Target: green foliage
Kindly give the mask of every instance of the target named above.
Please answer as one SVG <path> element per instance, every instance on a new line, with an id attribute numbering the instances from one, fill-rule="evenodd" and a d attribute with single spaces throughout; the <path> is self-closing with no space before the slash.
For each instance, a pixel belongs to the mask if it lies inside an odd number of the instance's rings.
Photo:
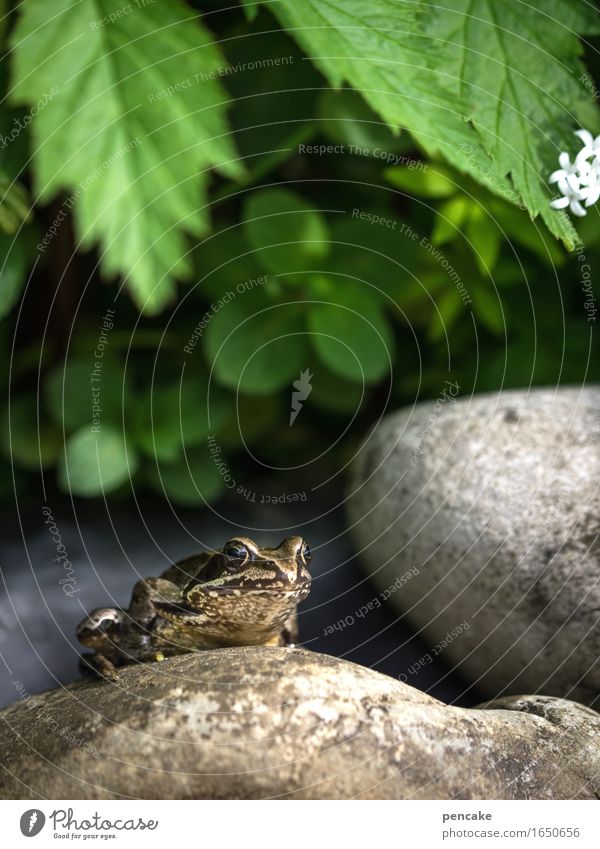
<path id="1" fill-rule="evenodd" d="M 18 300 L 27 281 L 27 276 L 31 263 L 32 235 L 29 229 L 19 231 L 18 236 L 12 237 L 5 233 L 0 233 L 0 319 L 9 313 Z"/>
<path id="2" fill-rule="evenodd" d="M 178 460 L 171 463 L 159 462 L 149 473 L 150 482 L 154 489 L 164 497 L 186 506 L 196 506 L 205 504 L 216 499 L 222 492 L 224 488 L 223 480 L 214 464 L 204 448 L 193 448 L 188 451 Z"/>
<path id="3" fill-rule="evenodd" d="M 508 194 L 524 203 L 532 216 L 540 214 L 552 232 L 572 248 L 577 236 L 566 215 L 550 210 L 546 180 L 559 150 L 574 146 L 571 135 L 574 119 L 581 119 L 585 102 L 579 58 L 581 48 L 576 33 L 587 34 L 599 31 L 597 12 L 581 0 L 546 0 L 536 4 L 506 3 L 500 7 L 492 0 L 482 0 L 474 13 L 472 0 L 454 0 L 445 6 L 401 0 L 377 0 L 368 4 L 358 0 L 322 4 L 317 0 L 282 0 L 269 6 L 294 36 L 334 87 L 346 82 L 356 88 L 393 129 L 407 128 L 430 155 L 440 155 L 496 193 Z"/>
<path id="4" fill-rule="evenodd" d="M 124 15 L 122 0 L 59 0 L 53 3 L 31 0 L 24 7 L 12 38 L 14 83 L 12 98 L 17 103 L 34 103 L 56 92 L 35 117 L 33 137 L 37 198 L 44 203 L 62 189 L 75 198 L 75 221 L 82 246 L 101 243 L 103 269 L 108 275 L 123 273 L 139 306 L 148 312 L 157 312 L 174 296 L 174 278 L 190 276 L 191 268 L 186 255 L 185 231 L 196 236 L 208 228 L 208 220 L 200 198 L 206 189 L 208 168 L 216 167 L 231 177 L 241 173 L 225 119 L 226 95 L 217 80 L 210 78 L 225 61 L 208 33 L 190 14 L 189 8 L 176 0 L 139 7 Z"/>
<path id="5" fill-rule="evenodd" d="M 581 0 L 539 0 L 530 4 L 513 3 L 499 4 L 493 0 L 483 0 L 474 8 L 471 0 L 451 0 L 426 18 L 425 32 L 444 46 L 437 61 L 446 76 L 449 96 L 463 98 L 467 106 L 466 118 L 471 121 L 485 150 L 492 157 L 495 172 L 503 176 L 510 174 L 513 186 L 532 216 L 540 215 L 551 231 L 572 248 L 578 238 L 567 216 L 549 209 L 547 176 L 554 168 L 559 151 L 577 149 L 572 133 L 575 121 L 587 126 L 588 98 L 582 83 L 581 43 L 576 35 L 600 32 L 597 10 Z M 475 152 L 467 149 L 466 153 L 477 164 Z"/>
<path id="6" fill-rule="evenodd" d="M 329 248 L 329 236 L 323 216 L 302 198 L 285 189 L 274 188 L 251 194 L 244 208 L 245 231 L 248 242 L 257 255 L 256 259 L 269 271 L 282 274 L 309 269 L 327 255 Z"/>
<path id="7" fill-rule="evenodd" d="M 16 398 L 4 414 L 2 426 L 2 443 L 5 454 L 16 464 L 33 471 L 53 465 L 59 456 L 61 447 L 60 434 L 47 422 L 40 418 L 37 397 L 32 393 L 25 393 Z"/>
<path id="8" fill-rule="evenodd" d="M 29 0 L 11 13 L 4 33 L 13 51 L 0 65 L 4 98 L 0 112 L 0 341 L 4 349 L 3 386 L 7 401 L 0 442 L 7 481 L 22 469 L 81 497 L 123 496 L 140 487 L 194 509 L 234 491 L 218 465 L 225 466 L 242 489 L 263 470 L 319 461 L 319 472 L 336 475 L 391 393 L 388 409 L 437 395 L 449 375 L 465 393 L 532 384 L 600 380 L 600 360 L 594 355 L 581 269 L 600 262 L 596 210 L 578 224 L 586 255 L 566 253 L 578 237 L 567 215 L 551 210 L 547 179 L 561 149 L 576 150 L 575 127 L 600 128 L 597 105 L 587 93 L 579 34 L 599 32 L 598 17 L 583 0 L 511 3 L 451 1 L 442 5 L 420 0 L 308 0 L 246 1 L 225 12 L 215 3 L 203 19 L 183 0 L 124 6 L 121 0 Z M 308 370 L 312 383 L 299 417 L 289 426 L 293 383 Z M 97 344 L 108 284 L 115 313 L 98 368 Z M 216 440 L 219 464 L 208 448 Z"/>
<path id="9" fill-rule="evenodd" d="M 58 472 L 61 485 L 64 490 L 85 497 L 97 496 L 116 488 L 127 481 L 135 473 L 138 462 L 137 454 L 126 442 L 122 434 L 115 428 L 103 424 L 96 433 L 88 427 L 83 427 L 75 431 L 66 441 L 64 453 L 61 458 Z"/>
<path id="10" fill-rule="evenodd" d="M 315 301 L 309 313 L 308 325 L 313 346 L 326 366 L 333 372 L 349 381 L 365 384 L 377 382 L 389 372 L 393 358 L 393 338 L 381 305 L 376 302 L 376 293 L 361 285 L 354 284 L 350 281 L 343 281 L 341 286 L 336 286 L 332 281 L 326 280 L 327 285 L 319 287 L 323 293 L 323 300 Z"/>

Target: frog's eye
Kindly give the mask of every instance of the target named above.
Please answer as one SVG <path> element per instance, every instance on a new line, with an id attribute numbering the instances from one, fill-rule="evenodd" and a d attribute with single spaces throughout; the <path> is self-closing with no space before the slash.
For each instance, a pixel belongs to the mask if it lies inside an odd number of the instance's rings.
<path id="1" fill-rule="evenodd" d="M 304 542 L 301 549 L 301 555 L 306 565 L 310 564 L 312 559 L 312 555 L 311 550 L 308 543 Z"/>
<path id="2" fill-rule="evenodd" d="M 249 559 L 250 554 L 249 550 L 240 541 L 231 541 L 224 546 L 223 553 L 228 557 L 244 562 Z"/>
<path id="3" fill-rule="evenodd" d="M 115 628 L 116 622 L 113 617 L 106 616 L 99 620 L 96 626 L 96 630 L 103 634 L 108 634 Z"/>

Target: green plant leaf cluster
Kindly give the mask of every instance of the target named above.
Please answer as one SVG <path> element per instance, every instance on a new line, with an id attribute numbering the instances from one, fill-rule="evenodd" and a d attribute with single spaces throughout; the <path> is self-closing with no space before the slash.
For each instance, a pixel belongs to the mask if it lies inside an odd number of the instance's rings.
<path id="1" fill-rule="evenodd" d="M 120 0 L 28 0 L 8 15 L 1 33 L 7 56 L 0 64 L 0 339 L 0 379 L 5 405 L 0 434 L 1 495 L 40 484 L 85 498 L 128 497 L 143 489 L 190 508 L 215 500 L 229 490 L 206 444 L 213 435 L 236 481 L 244 485 L 257 470 L 307 463 L 307 473 L 334 474 L 349 460 L 356 443 L 381 412 L 437 395 L 449 376 L 467 393 L 510 387 L 600 380 L 600 365 L 589 315 L 598 295 L 585 289 L 582 268 L 598 268 L 597 209 L 574 228 L 567 216 L 550 210 L 547 178 L 561 149 L 576 150 L 573 130 L 581 124 L 598 133 L 600 122 L 591 89 L 600 65 L 588 47 L 584 71 L 581 34 L 598 32 L 598 16 L 584 0 L 552 0 L 530 3 L 453 0 L 441 5 L 419 0 L 280 0 L 226 8 L 173 1 L 124 5 Z M 117 312 L 100 370 L 99 420 L 93 418 L 94 353 L 108 290 Z M 294 382 L 308 369 L 312 390 L 292 428 L 290 405 Z M 203 328 L 190 354 L 185 345 L 200 324 Z"/>

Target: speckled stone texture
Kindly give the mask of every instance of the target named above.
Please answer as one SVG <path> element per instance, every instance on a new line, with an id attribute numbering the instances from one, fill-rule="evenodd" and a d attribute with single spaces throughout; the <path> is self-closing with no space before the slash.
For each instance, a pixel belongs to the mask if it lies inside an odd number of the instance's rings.
<path id="1" fill-rule="evenodd" d="M 437 403 L 424 403 L 389 416 L 367 437 L 356 460 L 349 496 L 348 514 L 364 565 L 380 590 L 390 586 L 415 566 L 419 573 L 390 596 L 390 602 L 418 629 L 440 657 L 490 694 L 536 692 L 564 697 L 599 706 L 600 677 L 600 387 L 580 389 L 509 391 L 453 401 L 449 393 Z M 447 635 L 465 621 L 468 625 L 448 643 Z"/>
<path id="2" fill-rule="evenodd" d="M 417 799 L 600 798 L 600 714 L 565 700 L 526 696 L 489 704 L 483 709 L 453 708 L 389 677 L 339 659 L 302 650 L 274 648 L 233 648 L 196 653 L 154 664 L 124 668 L 118 686 L 102 681 L 74 684 L 19 703 L 0 712 L 1 798 L 312 798 L 413 798 Z"/>

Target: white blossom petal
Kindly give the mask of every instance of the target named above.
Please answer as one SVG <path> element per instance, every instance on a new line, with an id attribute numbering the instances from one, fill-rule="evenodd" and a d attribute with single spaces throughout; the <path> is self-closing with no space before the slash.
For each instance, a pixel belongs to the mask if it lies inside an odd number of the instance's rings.
<path id="1" fill-rule="evenodd" d="M 564 209 L 570 204 L 569 197 L 565 196 L 551 201 L 550 206 L 555 209 Z"/>
<path id="2" fill-rule="evenodd" d="M 569 155 L 565 150 L 559 154 L 559 163 L 562 169 L 566 171 L 570 170 L 571 164 Z"/>
<path id="3" fill-rule="evenodd" d="M 576 162 L 579 167 L 585 167 L 585 164 L 589 164 L 588 161 L 590 157 L 594 155 L 594 148 L 591 146 L 587 146 L 582 148 L 579 152 L 576 157 Z"/>
<path id="4" fill-rule="evenodd" d="M 587 213 L 585 209 L 581 205 L 579 201 L 574 197 L 570 202 L 570 209 L 573 214 L 579 217 L 584 217 Z"/>
<path id="5" fill-rule="evenodd" d="M 575 131 L 575 136 L 579 137 L 585 147 L 592 147 L 594 139 L 590 131 L 583 129 Z"/>

